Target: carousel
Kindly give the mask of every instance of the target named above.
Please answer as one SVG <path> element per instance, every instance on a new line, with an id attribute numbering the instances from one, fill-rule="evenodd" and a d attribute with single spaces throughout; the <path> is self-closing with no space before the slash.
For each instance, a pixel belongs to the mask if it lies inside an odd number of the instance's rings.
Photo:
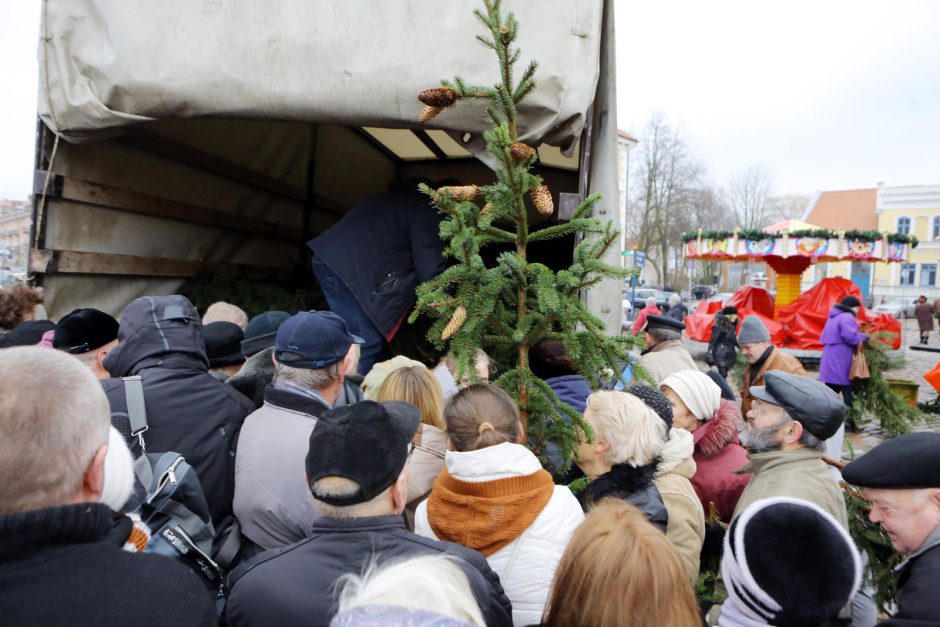
<path id="1" fill-rule="evenodd" d="M 685 233 L 682 238 L 686 259 L 732 263 L 764 262 L 777 274 L 776 297 L 756 286 L 743 286 L 724 304 L 738 307 L 740 319 L 752 314 L 760 316 L 771 334 L 773 343 L 782 347 L 816 352 L 822 349 L 819 340 L 829 309 L 844 296 L 851 295 L 861 298 L 861 291 L 851 280 L 840 278 L 824 279 L 805 293 L 801 293 L 801 276 L 810 266 L 817 263 L 845 261 L 879 263 L 897 263 L 906 261 L 909 251 L 918 245 L 913 235 L 871 231 L 825 230 L 801 221 L 789 220 L 758 231 L 710 231 L 702 229 Z M 703 301 L 686 320 L 688 338 L 708 343 L 714 312 L 722 308 L 722 303 Z M 872 313 L 863 307 L 859 314 L 859 321 L 871 333 L 886 331 L 893 333 L 892 348 L 900 348 L 900 323 L 890 315 Z"/>

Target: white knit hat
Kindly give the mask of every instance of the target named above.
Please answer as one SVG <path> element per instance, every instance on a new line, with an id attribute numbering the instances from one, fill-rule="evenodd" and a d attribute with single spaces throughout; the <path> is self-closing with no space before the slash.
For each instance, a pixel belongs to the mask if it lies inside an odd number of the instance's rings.
<path id="1" fill-rule="evenodd" d="M 660 383 L 660 389 L 667 387 L 676 393 L 692 414 L 699 420 L 707 421 L 713 418 L 719 408 L 721 399 L 721 390 L 715 382 L 707 375 L 701 371 L 689 369 L 680 371 L 669 375 Z"/>
<path id="2" fill-rule="evenodd" d="M 99 501 L 114 510 L 120 512 L 132 494 L 134 486 L 134 475 L 133 458 L 123 436 L 111 425 L 109 436 L 108 449 L 104 463 L 104 473 L 103 488 Z"/>

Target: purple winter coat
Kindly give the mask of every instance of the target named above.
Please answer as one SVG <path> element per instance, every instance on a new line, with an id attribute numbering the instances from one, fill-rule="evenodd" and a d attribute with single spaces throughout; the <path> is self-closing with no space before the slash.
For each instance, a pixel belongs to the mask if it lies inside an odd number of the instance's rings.
<path id="1" fill-rule="evenodd" d="M 820 373 L 819 378 L 822 382 L 840 385 L 850 385 L 849 374 L 855 347 L 865 339 L 866 335 L 860 332 L 855 316 L 850 312 L 845 312 L 835 306 L 828 314 L 829 318 L 820 337 L 820 341 L 824 346 L 820 366 Z"/>

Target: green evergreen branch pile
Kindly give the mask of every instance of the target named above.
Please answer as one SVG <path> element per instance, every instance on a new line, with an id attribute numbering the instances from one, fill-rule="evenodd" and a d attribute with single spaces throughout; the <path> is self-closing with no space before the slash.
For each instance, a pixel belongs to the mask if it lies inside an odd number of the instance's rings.
<path id="1" fill-rule="evenodd" d="M 885 433 L 891 436 L 907 433 L 913 425 L 924 421 L 924 415 L 916 408 L 912 407 L 891 391 L 882 373 L 891 365 L 887 349 L 895 334 L 883 331 L 872 335 L 863 349 L 871 375 L 870 379 L 856 383 L 853 403 L 848 413 L 848 419 L 860 424 L 867 422 L 870 416 L 877 416 Z"/>
<path id="2" fill-rule="evenodd" d="M 839 237 L 838 231 L 827 229 L 803 229 L 791 231 L 788 235 L 793 238 L 807 237 L 829 239 L 834 239 Z M 877 242 L 882 240 L 883 233 L 873 230 L 846 230 L 845 239 L 851 241 Z M 740 230 L 736 233 L 740 240 L 760 241 L 781 238 L 783 233 L 770 233 L 760 230 Z M 889 243 L 911 244 L 912 248 L 916 248 L 919 242 L 915 235 L 907 234 L 892 233 L 887 236 Z M 732 231 L 722 230 L 702 230 L 701 235 L 702 239 L 720 240 L 730 238 L 736 234 Z M 681 236 L 681 241 L 685 243 L 699 239 L 699 231 L 686 231 Z"/>
<path id="3" fill-rule="evenodd" d="M 513 71 L 521 51 L 514 47 L 519 25 L 511 13 L 503 17 L 500 0 L 484 0 L 485 11 L 474 11 L 488 32 L 476 38 L 497 54 L 501 80 L 493 87 L 468 85 L 459 77 L 441 83 L 443 87 L 425 90 L 419 98 L 426 106 L 444 111 L 465 99 L 490 101 L 485 113 L 492 126 L 483 134 L 487 150 L 495 159 L 495 181 L 487 185 L 432 189 L 420 186 L 446 216 L 439 233 L 446 243 L 445 254 L 456 262 L 440 276 L 419 286 L 412 323 L 421 315 L 434 319 L 427 336 L 438 349 L 449 349 L 457 359 L 458 377 L 477 377 L 473 366 L 479 347 L 491 353 L 513 353 L 513 364 L 495 381 L 518 402 L 532 450 L 544 460 L 544 446 L 550 440 L 560 445 L 567 467 L 581 439 L 590 429 L 576 410 L 561 402 L 547 384 L 533 375 L 528 362 L 528 349 L 542 339 L 561 340 L 573 364 L 595 389 L 615 376 L 628 360 L 627 351 L 639 342 L 632 336 L 607 336 L 603 322 L 588 312 L 578 294 L 606 278 L 622 279 L 630 272 L 604 263 L 603 258 L 612 249 L 619 249 L 620 233 L 590 216 L 601 196 L 592 194 L 579 205 L 570 221 L 530 231 L 527 196 L 542 216 L 552 214 L 551 197 L 541 178 L 529 171 L 538 158 L 535 150 L 519 141 L 517 129 L 518 106 L 535 88 L 536 63 L 532 61 L 516 80 Z M 581 234 L 570 267 L 557 272 L 526 258 L 529 242 Z M 511 249 L 499 255 L 495 265 L 486 265 L 479 251 L 488 244 L 510 245 Z"/>

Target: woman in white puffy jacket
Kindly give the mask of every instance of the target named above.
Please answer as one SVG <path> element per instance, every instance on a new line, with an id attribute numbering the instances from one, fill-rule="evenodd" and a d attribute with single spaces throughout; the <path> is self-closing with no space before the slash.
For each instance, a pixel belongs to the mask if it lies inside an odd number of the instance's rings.
<path id="1" fill-rule="evenodd" d="M 450 399 L 444 411 L 449 447 L 445 457 L 445 468 L 435 481 L 429 499 L 417 506 L 415 532 L 426 537 L 454 542 L 481 552 L 498 575 L 513 608 L 514 625 L 538 624 L 541 620 L 557 565 L 572 533 L 583 519 L 582 508 L 567 487 L 554 485 L 551 475 L 542 468 L 537 458 L 522 444 L 523 432 L 517 408 L 511 398 L 498 387 L 488 384 L 476 384 L 463 389 Z"/>

